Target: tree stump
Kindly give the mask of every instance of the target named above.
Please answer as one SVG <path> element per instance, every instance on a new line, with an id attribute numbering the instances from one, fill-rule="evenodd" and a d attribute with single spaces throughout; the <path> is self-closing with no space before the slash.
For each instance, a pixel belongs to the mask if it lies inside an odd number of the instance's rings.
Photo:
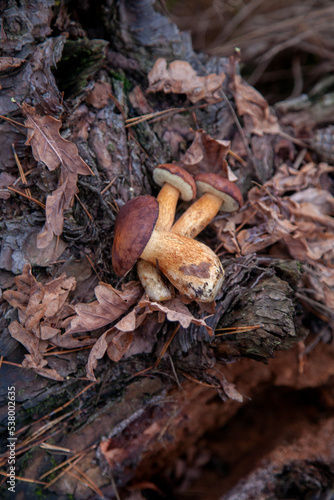
<path id="1" fill-rule="evenodd" d="M 279 447 L 267 456 L 269 465 L 259 466 L 244 484 L 236 486 L 237 481 L 252 470 L 232 448 L 255 453 L 259 429 L 249 438 L 255 446 L 247 445 L 247 427 L 229 439 L 221 428 L 238 424 L 250 404 L 255 412 L 267 411 L 265 397 L 277 409 L 287 393 L 291 401 L 312 385 L 318 398 L 325 398 L 324 411 L 332 411 L 329 380 L 333 373 L 332 350 L 319 345 L 311 358 L 327 367 L 324 372 L 302 375 L 302 342 L 308 334 L 307 316 L 295 294 L 303 272 L 298 262 L 265 255 L 222 256 L 227 279 L 211 314 L 193 304 L 188 309 L 216 332 L 211 338 L 203 326 L 194 325 L 175 331 L 175 323 L 161 321 L 157 312 L 135 333 L 153 349 L 129 354 L 116 363 L 104 356 L 95 368 L 96 384 L 86 379 L 87 350 L 64 352 L 50 357 L 49 365 L 64 377 L 64 382 L 51 381 L 28 369 L 3 363 L 1 367 L 1 446 L 7 448 L 7 387 L 16 386 L 16 475 L 32 481 L 16 480 L 16 498 L 34 498 L 43 493 L 48 498 L 116 498 L 118 490 L 123 498 L 152 498 L 181 498 L 194 471 L 198 477 L 214 455 L 211 436 L 219 435 L 219 443 L 232 453 L 231 460 L 223 452 L 219 462 L 239 472 L 223 472 L 224 480 L 199 498 L 258 498 L 257 493 L 269 487 L 280 498 L 291 491 L 303 492 L 305 481 L 316 485 L 325 478 L 324 489 L 328 488 L 333 458 L 329 452 L 303 469 L 303 460 L 311 460 L 311 423 L 305 430 L 308 441 L 308 453 L 294 453 L 291 444 L 281 445 L 287 463 L 278 460 Z M 31 250 L 36 248 L 36 236 L 44 224 L 44 210 L 28 198 L 13 197 L 2 201 L 3 207 L 0 276 L 2 289 L 10 289 L 28 261 L 33 265 L 34 276 L 41 282 L 65 272 L 79 282 L 72 300 L 90 302 L 97 281 L 85 257 L 92 257 L 101 278 L 119 290 L 122 283 L 114 275 L 110 258 L 116 209 L 134 196 L 158 193 L 150 175 L 155 164 L 176 161 L 185 153 L 196 126 L 191 107 L 188 113 L 172 113 L 163 121 L 143 121 L 130 128 L 124 118 L 189 105 L 184 96 L 155 94 L 149 101 L 144 96 L 147 75 L 157 58 L 182 59 L 202 74 L 223 72 L 229 61 L 193 52 L 189 35 L 181 32 L 161 13 L 154 9 L 152 0 L 107 2 L 97 5 L 75 2 L 68 13 L 63 3 L 34 1 L 12 2 L 3 9 L 4 57 L 16 58 L 5 69 L 0 98 L 1 114 L 22 122 L 21 104 L 26 101 L 41 114 L 61 118 L 63 138 L 71 140 L 96 176 L 78 178 L 79 197 L 66 213 L 61 241 L 65 249 L 60 264 Z M 275 171 L 274 151 L 278 138 L 272 135 L 264 148 L 258 149 L 259 137 L 249 142 L 251 154 L 239 172 L 239 186 L 245 195 L 253 178 L 265 182 Z M 227 98 L 196 109 L 196 118 L 206 132 L 219 140 L 233 139 L 237 126 Z M 33 160 L 23 131 L 3 121 L 0 126 L 8 141 L 3 146 L 1 168 L 9 175 L 16 175 L 12 143 L 26 171 Z M 16 312 L 1 298 L 1 353 L 8 362 L 20 364 L 26 351 L 8 332 L 9 321 L 16 319 Z M 56 189 L 56 176 L 37 161 L 26 185 L 21 182 L 20 190 L 37 188 L 46 195 Z M 216 231 L 210 226 L 199 238 L 213 247 L 217 244 Z M 259 451 L 260 458 L 276 446 L 275 438 L 268 433 L 268 440 Z M 103 103 L 90 93 L 100 83 Z M 7 454 L 1 456 L 2 471 L 7 472 Z M 287 410 L 281 436 L 289 428 Z M 296 422 L 303 422 L 296 404 L 291 403 L 298 416 Z M 331 428 L 332 421 L 329 417 L 321 433 Z M 222 89 L 229 94 L 228 75 Z M 136 280 L 135 270 L 124 281 Z M 9 494 L 4 480 L 1 486 L 4 495 Z M 160 357 L 167 342 L 171 342 L 166 354 Z M 270 393 L 279 394 L 275 402 Z M 103 196 L 105 186 L 110 190 Z"/>

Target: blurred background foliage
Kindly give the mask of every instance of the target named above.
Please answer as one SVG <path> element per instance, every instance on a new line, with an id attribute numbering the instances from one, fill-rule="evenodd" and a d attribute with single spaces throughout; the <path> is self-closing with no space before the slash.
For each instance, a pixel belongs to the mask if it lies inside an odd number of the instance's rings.
<path id="1" fill-rule="evenodd" d="M 235 47 L 240 47 L 242 60 L 241 69 L 243 77 L 260 91 L 271 104 L 290 97 L 296 98 L 303 93 L 307 93 L 320 81 L 326 78 L 326 89 L 334 87 L 334 39 L 333 35 L 334 17 L 334 2 L 330 0 L 187 0 L 167 0 L 165 5 L 171 19 L 182 30 L 190 31 L 195 49 L 219 56 L 228 56 L 232 54 Z"/>

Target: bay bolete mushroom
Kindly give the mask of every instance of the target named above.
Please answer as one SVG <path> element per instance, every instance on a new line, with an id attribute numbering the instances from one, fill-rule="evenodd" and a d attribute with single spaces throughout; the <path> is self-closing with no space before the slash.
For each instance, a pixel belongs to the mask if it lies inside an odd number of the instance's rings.
<path id="1" fill-rule="evenodd" d="M 194 199 L 196 195 L 196 184 L 193 176 L 180 166 L 167 163 L 156 166 L 153 172 L 153 180 L 160 186 L 162 186 L 157 198 L 159 205 L 159 216 L 155 228 L 156 230 L 169 231 L 173 224 L 178 200 L 180 198 L 184 201 L 190 201 Z M 163 301 L 172 299 L 174 295 L 173 287 L 168 283 L 165 282 L 158 268 L 154 265 L 140 258 L 137 263 L 137 271 L 138 277 L 151 300 L 158 301 Z"/>
<path id="2" fill-rule="evenodd" d="M 157 230 L 169 231 L 173 224 L 175 215 L 176 207 L 179 197 L 184 201 L 190 201 L 194 199 L 196 195 L 196 184 L 192 175 L 180 166 L 168 163 L 157 166 L 153 171 L 153 178 L 155 183 L 162 187 L 157 197 L 159 204 L 159 215 L 156 227 Z"/>
<path id="3" fill-rule="evenodd" d="M 116 218 L 114 240 L 112 251 L 113 268 L 118 276 L 124 276 L 133 266 L 139 257 L 159 267 L 161 271 L 175 287 L 181 293 L 200 302 L 212 302 L 215 298 L 221 287 L 224 277 L 224 272 L 219 259 L 215 253 L 205 245 L 195 240 L 176 234 L 164 231 L 157 231 L 155 228 L 159 212 L 159 205 L 157 200 L 151 196 L 147 195 L 135 198 L 126 203 L 119 211 Z"/>
<path id="4" fill-rule="evenodd" d="M 195 177 L 198 192 L 203 193 L 201 197 L 189 207 L 175 223 L 171 229 L 171 233 L 181 234 L 194 239 L 210 222 L 216 216 L 219 211 L 226 212 L 233 212 L 239 210 L 243 203 L 242 195 L 237 185 L 225 178 L 217 174 L 211 173 L 202 173 Z"/>

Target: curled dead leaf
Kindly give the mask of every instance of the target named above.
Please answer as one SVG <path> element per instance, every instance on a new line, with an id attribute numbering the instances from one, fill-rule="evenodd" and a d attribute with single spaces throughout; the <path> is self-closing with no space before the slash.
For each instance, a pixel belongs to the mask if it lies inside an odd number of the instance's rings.
<path id="1" fill-rule="evenodd" d="M 247 132 L 262 136 L 264 133 L 271 134 L 277 134 L 280 129 L 277 118 L 271 112 L 267 102 L 264 98 L 256 89 L 245 82 L 239 74 L 237 74 L 237 58 L 233 55 L 230 59 L 230 63 L 229 74 L 231 79 L 230 86 L 237 108 L 238 114 L 244 118 L 244 126 Z"/>
<path id="2" fill-rule="evenodd" d="M 226 76 L 224 73 L 216 74 L 210 74 L 206 76 L 198 76 L 196 72 L 188 62 L 184 61 L 176 60 L 170 63 L 167 69 L 167 61 L 160 57 L 155 63 L 152 69 L 148 75 L 149 86 L 146 92 L 157 92 L 161 91 L 167 93 L 186 94 L 191 102 L 195 103 L 203 99 L 209 102 L 215 102 L 221 98 L 219 94 L 219 89 L 221 89 Z"/>
<path id="3" fill-rule="evenodd" d="M 144 299 L 139 302 L 139 307 L 147 307 L 150 312 L 157 311 L 162 312 L 166 316 L 167 320 L 173 322 L 179 322 L 183 328 L 188 328 L 192 322 L 193 323 L 199 326 L 204 326 L 211 337 L 213 334 L 212 328 L 207 325 L 203 319 L 198 319 L 194 317 L 180 299 L 176 298 L 164 302 L 163 304 L 158 302 L 152 302 L 148 300 Z"/>
<path id="4" fill-rule="evenodd" d="M 151 350 L 156 340 L 156 334 L 158 330 L 157 323 L 166 319 L 172 322 L 179 322 L 183 327 L 188 328 L 191 323 L 201 326 L 206 328 L 210 336 L 213 336 L 213 329 L 207 325 L 203 319 L 198 319 L 194 317 L 180 299 L 174 299 L 163 303 L 152 302 L 143 297 L 135 307 L 110 329 L 105 332 L 96 342 L 91 350 L 86 367 L 87 373 L 87 377 L 95 381 L 94 371 L 97 366 L 97 361 L 103 357 L 106 352 L 112 361 L 117 362 L 130 350 L 132 355 L 138 352 L 148 351 L 148 346 Z M 144 340 L 138 338 L 138 344 L 135 349 L 132 348 L 142 325 L 147 325 L 147 319 L 154 313 L 158 313 L 149 328 L 155 334 Z"/>
<path id="5" fill-rule="evenodd" d="M 67 171 L 83 175 L 94 175 L 89 167 L 79 155 L 77 147 L 74 143 L 66 140 L 60 135 L 60 129 L 62 122 L 50 116 L 42 116 L 38 115 L 35 109 L 24 102 L 22 106 L 22 111 L 27 118 L 25 122 L 28 131 L 26 144 L 31 146 L 34 157 L 37 161 L 41 161 L 46 164 L 49 170 L 51 171 L 60 166 L 64 167 Z"/>
<path id="6" fill-rule="evenodd" d="M 203 130 L 195 130 L 195 138 L 193 142 L 182 158 L 180 164 L 194 176 L 206 172 L 219 174 L 231 180 L 235 180 L 235 176 L 231 179 L 231 172 L 228 168 L 226 156 L 230 148 L 230 141 L 217 140 L 213 138 Z"/>

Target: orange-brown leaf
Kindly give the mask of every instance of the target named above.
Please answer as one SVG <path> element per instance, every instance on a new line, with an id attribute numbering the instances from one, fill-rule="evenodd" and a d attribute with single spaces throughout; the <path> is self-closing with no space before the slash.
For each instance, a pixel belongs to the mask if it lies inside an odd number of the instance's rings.
<path id="1" fill-rule="evenodd" d="M 77 147 L 73 142 L 65 140 L 60 134 L 61 121 L 49 116 L 41 116 L 37 114 L 35 109 L 24 103 L 21 108 L 27 118 L 25 122 L 28 131 L 26 144 L 31 146 L 33 154 L 36 160 L 45 163 L 50 172 L 60 166 L 61 172 L 59 179 L 59 186 L 52 194 L 47 197 L 46 204 L 46 220 L 45 225 L 38 235 L 37 240 L 37 248 L 46 248 L 51 242 L 54 236 L 62 235 L 64 219 L 63 212 L 71 206 L 74 196 L 78 192 L 77 183 L 78 174 L 85 175 L 94 174 L 89 167 L 79 155 Z"/>

